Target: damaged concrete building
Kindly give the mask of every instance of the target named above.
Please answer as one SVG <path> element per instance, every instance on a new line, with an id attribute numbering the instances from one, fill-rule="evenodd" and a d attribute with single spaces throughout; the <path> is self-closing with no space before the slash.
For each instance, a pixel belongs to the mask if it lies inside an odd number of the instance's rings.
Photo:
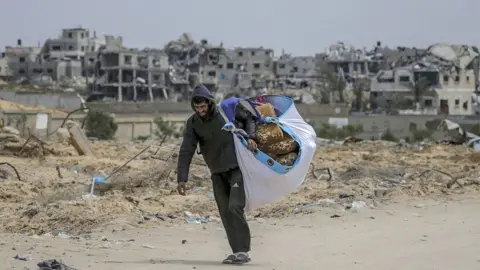
<path id="1" fill-rule="evenodd" d="M 177 94 L 177 99 L 184 98 L 188 95 L 187 91 L 194 87 L 196 84 L 201 83 L 215 91 L 217 95 L 222 96 L 227 95 L 233 92 L 240 92 L 245 93 L 249 90 L 267 88 L 274 80 L 274 58 L 273 50 L 261 47 L 255 48 L 237 48 L 230 50 L 225 49 L 222 44 L 218 45 L 210 44 L 207 40 L 203 39 L 197 44 L 190 35 L 184 33 L 176 40 L 170 42 L 165 46 L 164 51 L 168 55 L 169 65 L 169 72 L 167 78 L 169 85 L 173 90 L 172 92 Z M 180 92 L 183 96 L 178 96 Z"/>
<path id="2" fill-rule="evenodd" d="M 384 58 L 372 52 L 367 52 L 366 48 L 358 49 L 347 45 L 342 42 L 339 42 L 330 46 L 326 49 L 324 54 L 317 55 L 317 64 L 327 64 L 333 68 L 337 73 L 347 81 L 354 80 L 360 78 L 368 78 L 373 74 L 377 73 L 384 62 Z"/>
<path id="3" fill-rule="evenodd" d="M 176 40 L 171 41 L 165 45 L 164 50 L 168 58 L 168 71 L 166 80 L 171 89 L 173 96 L 176 100 L 184 98 L 188 96 L 189 90 L 193 88 L 196 84 L 202 83 L 212 89 L 216 89 L 218 82 L 218 66 L 221 58 L 225 53 L 224 47 L 209 44 L 207 40 L 202 40 L 197 44 L 189 34 L 184 33 Z"/>
<path id="4" fill-rule="evenodd" d="M 155 49 L 145 49 L 141 50 L 125 48 L 121 37 L 106 36 L 106 44 L 99 49 L 97 60 L 95 63 L 95 74 L 96 76 L 94 89 L 104 95 L 105 97 L 115 99 L 120 102 L 125 100 L 144 101 L 152 101 L 159 98 L 168 98 L 166 86 L 166 75 L 168 71 L 168 57 L 163 51 Z"/>
<path id="5" fill-rule="evenodd" d="M 102 40 L 97 38 L 94 34 L 91 38 L 89 30 L 82 28 L 69 28 L 61 30 L 59 37 L 47 39 L 42 46 L 23 46 L 22 41 L 19 39 L 16 46 L 7 46 L 3 57 L 7 61 L 13 77 L 17 79 L 24 78 L 35 83 L 50 83 L 57 81 L 73 79 L 82 81 L 85 74 L 83 62 L 87 52 L 94 52 L 103 44 Z M 80 82 L 81 86 L 85 86 L 84 82 Z"/>
<path id="6" fill-rule="evenodd" d="M 417 107 L 416 111 L 425 114 L 474 115 L 476 98 L 475 91 L 478 86 L 478 65 L 479 58 L 478 49 L 468 46 L 436 44 L 421 53 L 417 53 L 415 57 L 401 58 L 397 60 L 393 69 L 379 71 L 371 82 L 371 92 L 372 104 L 389 107 L 402 103 L 407 107 Z M 415 104 L 415 99 L 419 99 L 419 103 Z"/>
<path id="7" fill-rule="evenodd" d="M 313 85 L 317 77 L 316 66 L 316 61 L 315 57 L 311 56 L 292 56 L 288 54 L 283 53 L 278 59 L 275 64 L 275 68 L 276 84 L 278 88 L 283 89 L 298 89 L 305 88 L 309 87 Z"/>
<path id="8" fill-rule="evenodd" d="M 480 98 L 472 92 L 479 91 L 479 71 L 480 63 L 478 49 L 472 46 L 436 44 L 426 49 L 399 47 L 391 49 L 377 42 L 371 50 L 355 48 L 340 42 L 327 47 L 324 52 L 313 56 L 293 56 L 283 52 L 277 59 L 272 49 L 261 47 L 239 47 L 228 49 L 221 44 L 212 44 L 204 39 L 196 41 L 188 34 L 184 33 L 177 39 L 170 41 L 162 49 L 132 49 L 124 46 L 122 37 L 106 36 L 99 38 L 94 31 L 79 27 L 62 29 L 59 37 L 47 39 L 42 46 L 23 46 L 22 41 L 18 39 L 17 46 L 7 47 L 0 60 L 0 78 L 10 80 L 25 78 L 30 82 L 47 81 L 51 84 L 68 79 L 82 86 L 74 88 L 91 90 L 88 100 L 109 99 L 120 101 L 151 101 L 159 99 L 167 99 L 177 101 L 188 99 L 193 87 L 201 83 L 211 89 L 218 98 L 234 93 L 250 96 L 280 90 L 302 90 L 330 102 L 340 101 L 345 98 L 341 89 L 333 91 L 322 86 L 320 68 L 330 67 L 337 77 L 345 81 L 344 92 L 353 93 L 355 82 L 370 80 L 371 86 L 366 83 L 364 89 L 373 90 L 367 95 L 377 102 L 381 100 L 384 107 L 400 98 L 411 103 L 413 90 L 420 79 L 428 81 L 429 91 L 422 91 L 421 108 L 433 108 L 432 111 L 453 114 L 470 114 L 480 110 Z"/>

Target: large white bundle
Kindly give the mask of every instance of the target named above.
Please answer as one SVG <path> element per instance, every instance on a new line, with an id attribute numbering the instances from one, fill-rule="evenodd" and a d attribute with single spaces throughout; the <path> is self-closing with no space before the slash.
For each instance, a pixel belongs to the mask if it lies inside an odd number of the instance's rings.
<path id="1" fill-rule="evenodd" d="M 313 128 L 307 123 L 303 119 L 296 109 L 292 99 L 284 96 L 271 95 L 261 97 L 264 102 L 271 103 L 279 113 L 277 118 L 265 118 L 266 122 L 271 122 L 276 123 L 288 134 L 296 140 L 300 147 L 299 155 L 293 166 L 285 166 L 280 164 L 261 151 L 254 153 L 246 148 L 246 141 L 242 138 L 233 134 L 235 142 L 237 156 L 240 168 L 243 174 L 247 199 L 246 210 L 253 210 L 275 201 L 292 192 L 298 188 L 304 181 L 316 149 L 316 134 Z M 227 118 L 219 105 L 220 112 L 228 123 Z"/>

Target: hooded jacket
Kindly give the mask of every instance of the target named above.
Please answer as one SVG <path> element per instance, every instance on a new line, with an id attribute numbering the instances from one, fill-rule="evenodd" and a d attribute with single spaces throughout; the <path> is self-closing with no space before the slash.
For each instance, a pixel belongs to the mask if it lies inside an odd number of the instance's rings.
<path id="1" fill-rule="evenodd" d="M 235 149 L 234 139 L 231 133 L 223 130 L 222 131 L 225 121 L 218 111 L 213 96 L 205 86 L 201 85 L 196 87 L 193 91 L 191 103 L 193 108 L 193 99 L 196 97 L 203 97 L 211 102 L 210 111 L 208 117 L 202 118 L 195 113 L 187 121 L 184 132 L 183 140 L 179 152 L 177 170 L 178 182 L 187 182 L 191 161 L 195 153 L 198 143 L 204 159 L 211 173 L 218 173 L 228 171 L 228 170 L 238 168 L 238 164 Z M 244 123 L 245 127 L 249 127 L 246 131 L 253 139 L 255 135 L 255 123 L 251 114 L 246 113 L 240 106 L 236 111 L 236 121 Z"/>

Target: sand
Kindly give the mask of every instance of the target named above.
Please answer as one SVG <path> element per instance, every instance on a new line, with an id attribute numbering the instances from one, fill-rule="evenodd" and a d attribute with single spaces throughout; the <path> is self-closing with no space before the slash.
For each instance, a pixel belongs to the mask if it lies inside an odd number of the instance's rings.
<path id="1" fill-rule="evenodd" d="M 465 200 L 465 196 L 476 196 L 480 187 L 478 166 L 479 154 L 468 148 L 461 146 L 430 144 L 415 146 L 378 141 L 341 144 L 319 145 L 306 181 L 298 190 L 279 201 L 247 214 L 252 224 L 254 249 L 252 269 L 386 269 L 454 269 L 478 269 L 478 262 L 474 255 L 479 220 L 476 214 L 478 203 L 475 199 Z M 10 168 L 0 166 L 0 225 L 1 259 L 17 268 L 28 267 L 42 259 L 63 258 L 65 262 L 78 268 L 105 269 L 157 269 L 162 262 L 172 269 L 209 269 L 224 257 L 228 250 L 212 194 L 209 172 L 200 156 L 195 156 L 192 162 L 188 194 L 184 197 L 176 194 L 176 164 L 179 140 L 171 140 L 158 148 L 159 141 L 131 142 L 92 142 L 96 157 L 79 157 L 70 145 L 52 142 L 50 146 L 55 148 L 55 154 L 33 158 L 21 158 L 10 155 L 0 156 L 1 161 L 9 162 L 17 168 L 21 177 L 20 182 Z M 148 145 L 152 146 L 110 179 L 108 184 L 97 186 L 94 199 L 87 196 L 92 176 L 103 172 L 109 174 Z M 11 259 L 16 255 L 30 253 L 33 259 L 25 262 Z M 207 224 L 192 224 L 188 222 L 203 219 Z M 69 239 L 51 235 L 69 235 Z M 322 168 L 329 168 L 331 177 Z"/>
<path id="2" fill-rule="evenodd" d="M 0 187 L 0 232 L 29 233 L 42 234 L 57 230 L 73 234 L 85 233 L 104 225 L 114 223 L 119 219 L 128 219 L 135 222 L 157 216 L 175 216 L 174 222 L 185 223 L 184 212 L 188 211 L 201 217 L 218 216 L 212 193 L 209 172 L 200 156 L 194 158 L 190 175 L 188 196 L 182 197 L 176 196 L 176 153 L 178 153 L 179 141 L 169 141 L 158 150 L 154 145 L 110 179 L 108 184 L 96 187 L 96 200 L 86 200 L 92 176 L 103 172 L 109 174 L 131 157 L 150 144 L 159 145 L 158 140 L 140 143 L 128 142 L 96 142 L 92 144 L 96 158 L 77 156 L 70 145 L 51 144 L 57 149 L 58 155 L 51 155 L 40 158 L 21 158 L 9 156 L 2 157 L 2 161 L 7 161 L 16 167 L 23 181 L 18 181 L 12 170 L 2 166 L 7 175 Z M 279 201 L 252 212 L 251 217 L 283 217 L 310 212 L 311 206 L 324 205 L 336 209 L 366 205 L 380 205 L 415 198 L 443 199 L 453 195 L 477 192 L 479 188 L 478 155 L 468 148 L 461 146 L 439 145 L 427 145 L 420 149 L 414 149 L 385 142 L 363 142 L 354 144 L 335 146 L 319 146 L 312 167 L 305 183 L 296 191 Z M 330 168 L 333 177 L 329 181 L 325 170 L 320 170 L 321 166 Z"/>
<path id="3" fill-rule="evenodd" d="M 328 209 L 320 209 L 313 214 L 280 219 L 257 219 L 250 221 L 252 232 L 252 261 L 247 269 L 274 269 L 278 270 L 313 269 L 389 269 L 393 270 L 422 269 L 449 270 L 453 269 L 472 270 L 479 269 L 480 236 L 479 232 L 480 220 L 478 214 L 479 200 L 463 197 L 458 201 L 449 202 L 426 200 L 394 204 L 373 209 L 364 209 L 355 213 L 346 212 L 337 218 L 329 218 L 334 212 Z M 70 266 L 80 269 L 136 269 L 140 270 L 155 269 L 232 269 L 219 263 L 229 251 L 225 235 L 219 223 L 209 223 L 204 225 L 186 224 L 175 226 L 156 221 L 150 228 L 133 228 L 120 225 L 104 228 L 99 231 L 73 239 L 64 239 L 60 237 L 2 234 L 0 240 L 0 258 L 6 269 L 33 269 L 36 262 L 45 259 L 61 259 Z M 16 255 L 27 255 L 29 262 L 12 259 Z"/>
<path id="4" fill-rule="evenodd" d="M 31 111 L 40 111 L 49 113 L 56 116 L 66 116 L 67 114 L 68 113 L 62 111 L 43 106 L 29 106 L 3 100 L 0 100 L 0 110 L 6 110 Z"/>

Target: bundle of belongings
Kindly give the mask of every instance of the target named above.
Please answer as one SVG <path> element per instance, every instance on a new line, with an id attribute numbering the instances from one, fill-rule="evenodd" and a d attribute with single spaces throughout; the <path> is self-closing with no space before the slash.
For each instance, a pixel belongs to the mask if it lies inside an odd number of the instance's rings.
<path id="1" fill-rule="evenodd" d="M 299 147 L 298 143 L 278 125 L 273 123 L 258 124 L 255 141 L 258 143 L 258 148 L 263 152 L 279 163 L 286 166 L 292 166 L 295 162 L 299 153 Z M 266 103 L 256 106 L 257 111 L 261 114 L 262 117 L 278 117 L 272 104 L 268 103 Z"/>

